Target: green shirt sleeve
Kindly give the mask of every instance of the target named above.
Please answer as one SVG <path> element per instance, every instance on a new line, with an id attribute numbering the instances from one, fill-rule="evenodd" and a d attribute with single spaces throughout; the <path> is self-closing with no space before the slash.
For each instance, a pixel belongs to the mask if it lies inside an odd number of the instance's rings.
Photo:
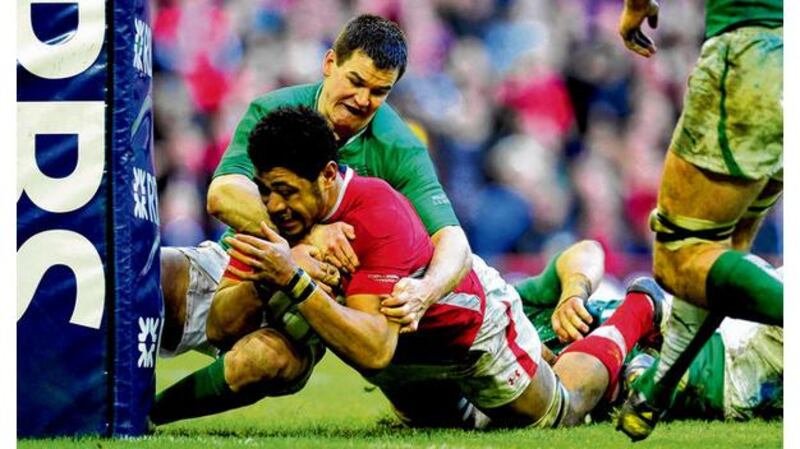
<path id="1" fill-rule="evenodd" d="M 514 285 L 515 289 L 520 293 L 520 296 L 526 298 L 523 302 L 523 307 L 527 316 L 537 309 L 554 307 L 557 304 L 561 294 L 561 285 L 556 268 L 556 262 L 563 252 L 558 253 L 550 259 L 544 270 L 538 275 L 521 281 Z"/>
<path id="2" fill-rule="evenodd" d="M 392 168 L 394 173 L 389 174 L 386 180 L 412 203 L 430 235 L 432 235 L 445 226 L 460 226 L 452 205 L 438 179 L 435 169 L 426 149 L 421 144 L 417 147 L 408 148 L 395 152 L 400 156 Z"/>
<path id="3" fill-rule="evenodd" d="M 267 112 L 259 102 L 253 101 L 240 121 L 230 142 L 220 161 L 218 166 L 213 175 L 215 178 L 219 176 L 233 174 L 240 174 L 252 178 L 254 175 L 254 167 L 250 159 L 247 151 L 249 134 L 258 122 Z"/>

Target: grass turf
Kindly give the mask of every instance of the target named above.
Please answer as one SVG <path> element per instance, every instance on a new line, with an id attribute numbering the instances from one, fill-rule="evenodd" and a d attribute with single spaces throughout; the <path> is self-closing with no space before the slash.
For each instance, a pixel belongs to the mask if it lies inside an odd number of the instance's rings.
<path id="1" fill-rule="evenodd" d="M 437 449 L 476 448 L 541 448 L 598 449 L 628 447 L 669 449 L 712 448 L 778 448 L 782 446 L 783 421 L 734 423 L 687 421 L 662 424 L 650 438 L 634 445 L 622 434 L 614 431 L 612 424 L 604 423 L 565 430 L 540 430 L 524 429 L 503 431 L 473 432 L 434 430 L 415 430 L 400 427 L 392 416 L 388 403 L 381 394 L 329 352 L 320 364 L 305 389 L 300 393 L 289 397 L 264 399 L 253 406 L 215 416 L 184 421 L 160 427 L 154 435 L 132 439 L 105 439 L 92 437 L 19 440 L 18 448 L 140 448 L 144 449 L 247 448 L 267 447 L 271 449 L 336 448 L 414 448 Z M 163 389 L 211 360 L 199 354 L 188 354 L 175 359 L 160 359 L 158 369 L 158 388 Z"/>

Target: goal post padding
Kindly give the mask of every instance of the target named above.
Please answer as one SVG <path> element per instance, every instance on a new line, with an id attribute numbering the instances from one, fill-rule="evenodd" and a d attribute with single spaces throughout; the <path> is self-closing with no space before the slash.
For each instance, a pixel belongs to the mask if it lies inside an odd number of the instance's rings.
<path id="1" fill-rule="evenodd" d="M 152 158 L 151 36 L 148 0 L 113 1 L 99 0 L 19 0 L 17 30 L 17 139 L 18 157 L 17 192 L 17 377 L 18 437 L 91 434 L 104 435 L 140 435 L 146 431 L 146 416 L 153 399 L 155 362 L 163 319 L 163 305 L 159 285 L 159 241 L 157 192 Z"/>

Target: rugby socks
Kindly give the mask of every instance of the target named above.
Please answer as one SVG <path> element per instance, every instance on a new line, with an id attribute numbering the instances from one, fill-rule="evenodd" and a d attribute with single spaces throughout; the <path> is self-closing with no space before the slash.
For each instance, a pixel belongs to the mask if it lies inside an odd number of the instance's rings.
<path id="1" fill-rule="evenodd" d="M 709 311 L 701 308 L 679 298 L 675 297 L 665 333 L 660 359 L 642 375 L 635 385 L 635 389 L 643 393 L 652 405 L 664 409 L 670 406 L 678 383 L 704 345 L 721 323 L 725 316 L 773 324 L 782 324 L 783 308 L 783 287 L 782 276 L 766 262 L 754 255 L 731 250 L 722 254 L 712 266 L 707 279 L 706 289 Z"/>
<path id="2" fill-rule="evenodd" d="M 635 383 L 634 389 L 642 393 L 647 398 L 649 403 L 661 409 L 667 409 L 671 404 L 679 381 L 703 346 L 722 322 L 724 315 L 713 313 L 674 296 L 663 340 L 660 356 L 657 360 Z"/>
<path id="3" fill-rule="evenodd" d="M 650 332 L 653 328 L 654 305 L 650 298 L 643 293 L 635 292 L 629 292 L 622 303 L 607 321 L 593 331 L 585 338 L 572 343 L 561 353 L 578 352 L 588 354 L 598 359 L 608 369 L 609 383 L 606 393 L 606 399 L 612 399 L 618 387 L 618 381 L 622 365 L 627 355 L 640 338 Z"/>
<path id="4" fill-rule="evenodd" d="M 731 317 L 773 325 L 783 325 L 783 284 L 781 275 L 764 260 L 752 254 L 729 250 L 722 254 L 714 263 L 709 272 L 706 284 L 706 293 L 709 309 Z"/>
<path id="5" fill-rule="evenodd" d="M 157 425 L 164 424 L 175 421 L 218 413 L 254 403 L 261 397 L 233 392 L 227 384 L 224 374 L 224 357 L 220 357 L 206 367 L 196 371 L 158 394 L 150 413 L 150 420 Z"/>

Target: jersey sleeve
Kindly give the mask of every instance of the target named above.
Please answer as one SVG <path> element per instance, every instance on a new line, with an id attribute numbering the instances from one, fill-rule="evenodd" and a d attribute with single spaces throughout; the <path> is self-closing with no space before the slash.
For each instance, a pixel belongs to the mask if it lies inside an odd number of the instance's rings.
<path id="1" fill-rule="evenodd" d="M 433 251 L 433 247 L 428 236 L 409 206 L 397 196 L 394 201 L 380 200 L 380 191 L 375 191 L 371 200 L 380 203 L 380 207 L 371 207 L 368 215 L 362 215 L 349 223 L 354 226 L 356 238 L 352 243 L 361 264 L 349 280 L 345 289 L 345 296 L 357 294 L 390 294 L 394 286 L 401 278 L 414 274 L 414 271 L 425 267 Z"/>
<path id="2" fill-rule="evenodd" d="M 524 280 L 514 285 L 515 289 L 529 300 L 523 301 L 525 307 L 535 307 L 542 308 L 553 307 L 557 304 L 561 294 L 561 286 L 556 269 L 556 262 L 563 252 L 559 252 L 549 260 L 548 264 L 542 272 L 536 276 Z"/>
<path id="3" fill-rule="evenodd" d="M 414 147 L 398 151 L 399 159 L 392 167 L 395 171 L 387 180 L 410 201 L 424 224 L 428 234 L 432 235 L 445 226 L 461 226 L 451 205 L 451 203 L 439 181 L 434 166 L 426 149 L 420 143 L 420 147 Z"/>
<path id="4" fill-rule="evenodd" d="M 252 179 L 255 171 L 247 151 L 249 135 L 252 130 L 260 119 L 268 112 L 260 103 L 254 101 L 250 105 L 237 126 L 235 132 L 214 173 L 213 177 L 234 174 L 240 174 Z"/>
<path id="5" fill-rule="evenodd" d="M 239 282 L 244 280 L 236 274 L 229 269 L 232 267 L 236 268 L 241 271 L 246 272 L 253 272 L 253 268 L 233 257 L 231 257 L 227 266 L 223 274 L 223 277 L 231 280 Z"/>

